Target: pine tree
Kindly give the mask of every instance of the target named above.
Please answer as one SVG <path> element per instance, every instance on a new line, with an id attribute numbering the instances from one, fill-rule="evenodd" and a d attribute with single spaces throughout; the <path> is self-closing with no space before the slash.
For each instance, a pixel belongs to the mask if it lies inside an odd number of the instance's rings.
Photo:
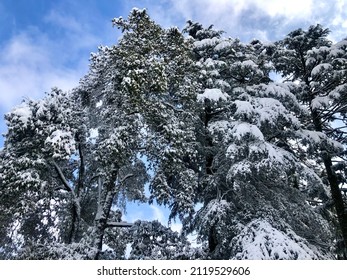
<path id="1" fill-rule="evenodd" d="M 302 122 L 306 125 L 300 133 L 302 149 L 307 149 L 317 162 L 320 169 L 330 188 L 331 195 L 335 208 L 343 241 L 342 255 L 346 256 L 347 224 L 346 205 L 340 189 L 344 183 L 341 177 L 345 172 L 345 154 L 346 132 L 345 128 L 346 102 L 346 40 L 334 44 L 326 38 L 330 31 L 319 25 L 312 26 L 306 31 L 299 29 L 289 33 L 285 39 L 278 42 L 278 49 L 274 57 L 276 69 L 287 79 L 297 83 L 296 89 L 293 91 L 300 102 L 308 112 L 302 116 Z"/>
<path id="2" fill-rule="evenodd" d="M 74 225 L 68 226 L 68 236 L 74 236 L 79 218 L 79 203 L 75 198 L 73 191 L 64 183 L 73 179 L 74 161 L 70 159 L 77 149 L 74 137 L 78 130 L 73 121 L 75 117 L 74 108 L 65 94 L 54 88 L 51 93 L 44 99 L 40 101 L 26 101 L 6 115 L 8 130 L 1 161 L 1 179 L 3 188 L 1 190 L 3 211 L 12 213 L 12 225 L 21 224 L 20 230 L 16 234 L 22 234 L 25 241 L 28 236 L 35 236 L 40 240 L 53 238 L 52 227 L 55 223 L 54 216 L 58 213 L 54 199 L 58 199 L 63 207 L 60 209 L 71 209 L 71 213 L 74 217 Z M 66 170 L 67 177 L 61 177 L 59 171 Z M 51 176 L 53 172 L 57 176 Z"/>
<path id="3" fill-rule="evenodd" d="M 203 137 L 198 138 L 205 157 L 199 183 L 199 197 L 203 205 L 196 215 L 192 223 L 186 225 L 188 232 L 197 230 L 202 240 L 208 242 L 207 250 L 209 258 L 253 258 L 252 252 L 259 249 L 260 244 L 250 244 L 247 235 L 243 235 L 243 227 L 251 227 L 253 232 L 253 227 L 260 225 L 270 227 L 265 229 L 257 228 L 257 232 L 266 231 L 266 248 L 261 258 L 330 258 L 331 235 L 328 223 L 322 215 L 305 204 L 306 197 L 301 191 L 305 181 L 314 186 L 317 178 L 310 168 L 302 164 L 287 144 L 293 139 L 300 128 L 300 123 L 297 118 L 302 112 L 299 102 L 290 90 L 290 86 L 270 82 L 269 73 L 272 69 L 268 59 L 275 46 L 265 45 L 258 41 L 253 41 L 248 45 L 242 44 L 237 40 L 221 38 L 221 32 L 212 32 L 211 27 L 204 31 L 200 24 L 188 23 L 187 32 L 195 38 L 193 51 L 196 55 L 198 66 L 201 70 L 200 80 L 203 91 L 197 96 L 202 124 Z M 270 249 L 276 241 L 280 233 L 293 243 L 299 242 L 307 249 L 290 254 L 287 248 L 282 248 L 282 255 Z M 315 228 L 314 234 L 306 229 Z M 293 217 L 292 212 L 299 213 Z M 238 250 L 244 251 L 240 256 Z M 189 29 L 194 28 L 194 33 Z"/>

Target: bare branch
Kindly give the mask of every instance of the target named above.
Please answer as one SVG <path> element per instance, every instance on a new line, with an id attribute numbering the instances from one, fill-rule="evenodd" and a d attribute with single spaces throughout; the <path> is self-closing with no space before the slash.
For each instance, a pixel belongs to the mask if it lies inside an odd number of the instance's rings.
<path id="1" fill-rule="evenodd" d="M 127 180 L 129 178 L 133 177 L 135 175 L 133 174 L 127 174 L 125 177 L 120 180 L 121 185 L 125 180 Z"/>
<path id="2" fill-rule="evenodd" d="M 122 222 L 108 222 L 106 225 L 106 227 L 122 227 L 120 228 L 127 227 L 132 227 L 133 225 L 132 223 Z"/>

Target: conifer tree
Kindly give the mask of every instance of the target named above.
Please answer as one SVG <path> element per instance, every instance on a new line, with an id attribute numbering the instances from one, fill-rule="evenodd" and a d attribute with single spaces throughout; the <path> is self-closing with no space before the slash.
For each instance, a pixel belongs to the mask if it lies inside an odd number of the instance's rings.
<path id="1" fill-rule="evenodd" d="M 312 26 L 306 31 L 299 29 L 289 33 L 285 39 L 277 43 L 278 49 L 274 56 L 275 67 L 287 80 L 297 82 L 294 92 L 297 98 L 308 112 L 300 117 L 304 125 L 303 130 L 299 132 L 301 139 L 301 144 L 300 148 L 303 153 L 302 157 L 313 158 L 318 163 L 317 167 L 329 186 L 339 225 L 343 245 L 341 254 L 346 258 L 347 238 L 347 224 L 346 205 L 341 190 L 344 183 L 344 175 L 346 171 L 345 159 L 346 149 L 346 111 L 347 105 L 346 90 L 347 86 L 346 51 L 347 41 L 343 40 L 334 44 L 326 38 L 330 31 L 319 25 Z"/>

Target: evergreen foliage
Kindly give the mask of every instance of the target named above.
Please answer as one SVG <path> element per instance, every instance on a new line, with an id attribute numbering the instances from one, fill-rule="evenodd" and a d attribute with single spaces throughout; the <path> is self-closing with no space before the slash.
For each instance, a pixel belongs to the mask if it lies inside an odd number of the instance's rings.
<path id="1" fill-rule="evenodd" d="M 6 259 L 323 259 L 346 258 L 347 238 L 346 196 L 343 192 L 346 184 L 347 40 L 335 43 L 326 39 L 329 31 L 318 25 L 292 31 L 283 40 L 269 44 L 254 40 L 246 44 L 236 39 L 223 37 L 222 31 L 190 21 L 182 31 L 177 28 L 164 29 L 150 18 L 146 10 L 133 9 L 127 19 L 116 18 L 111 22 L 124 33 L 116 45 L 99 47 L 98 52 L 91 55 L 89 72 L 81 81 L 79 86 L 67 93 L 55 88 L 40 101 L 26 100 L 5 116 L 8 128 L 5 137 L 5 146 L 0 152 L 0 257 Z M 138 221 L 131 225 L 121 220 L 128 201 L 147 203 L 156 202 L 171 209 L 169 220 L 179 219 L 184 227 L 179 234 L 156 221 Z M 197 247 L 192 246 L 187 239 L 192 232 L 198 235 Z M 283 81 L 274 81 L 270 78 L 276 71 Z M 145 184 L 149 184 L 150 196 L 145 197 Z"/>

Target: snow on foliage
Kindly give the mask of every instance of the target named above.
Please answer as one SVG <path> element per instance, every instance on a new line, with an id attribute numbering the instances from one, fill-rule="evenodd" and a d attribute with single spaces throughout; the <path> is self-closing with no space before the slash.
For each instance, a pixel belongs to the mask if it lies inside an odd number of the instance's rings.
<path id="1" fill-rule="evenodd" d="M 132 260 L 136 259 L 141 260 L 151 260 L 186 259 L 190 259 L 196 250 L 191 248 L 190 249 L 190 244 L 185 237 L 181 236 L 176 232 L 156 221 L 136 221 L 130 229 L 126 233 L 125 239 L 131 247 L 129 254 L 128 259 Z"/>
<path id="2" fill-rule="evenodd" d="M 303 142 L 304 146 L 308 143 L 315 146 L 320 147 L 325 146 L 330 149 L 332 153 L 338 153 L 344 150 L 344 146 L 339 142 L 333 139 L 328 138 L 326 134 L 322 132 L 317 131 L 313 131 L 305 129 L 301 129 L 296 132 L 296 134 L 300 137 Z"/>
<path id="3" fill-rule="evenodd" d="M 232 240 L 232 247 L 235 255 L 233 259 L 243 260 L 241 259 L 256 260 L 304 260 L 321 259 L 322 257 L 317 252 L 315 248 L 310 248 L 303 238 L 297 236 L 289 227 L 284 231 L 274 228 L 268 221 L 261 219 L 257 219 L 244 226 L 243 230 Z"/>
<path id="4" fill-rule="evenodd" d="M 314 67 L 311 71 L 311 75 L 315 76 L 321 74 L 322 71 L 327 71 L 328 69 L 328 71 L 332 69 L 333 68 L 331 64 L 327 63 L 323 63 L 321 64 L 320 64 Z"/>
<path id="5" fill-rule="evenodd" d="M 257 126 L 251 124 L 245 123 L 239 123 L 238 125 L 237 123 L 231 132 L 234 138 L 238 140 L 245 139 L 243 138 L 249 137 L 255 140 L 264 140 L 264 137 L 262 133 Z"/>
<path id="6" fill-rule="evenodd" d="M 227 40 L 222 40 L 221 42 L 216 45 L 214 49 L 216 52 L 220 52 L 226 49 L 232 48 L 233 45 L 231 41 Z"/>
<path id="7" fill-rule="evenodd" d="M 32 116 L 32 112 L 30 107 L 29 107 L 27 103 L 23 102 L 21 105 L 15 107 L 11 112 L 13 119 L 14 122 L 19 121 L 24 129 L 27 125 L 29 121 L 29 120 Z"/>
<path id="8" fill-rule="evenodd" d="M 243 116 L 250 117 L 255 115 L 257 111 L 255 110 L 255 106 L 250 103 L 251 102 L 246 101 L 236 100 L 235 103 L 237 110 L 236 108 L 235 116 Z"/>
<path id="9" fill-rule="evenodd" d="M 311 101 L 311 105 L 312 109 L 315 109 L 324 108 L 328 107 L 330 102 L 330 98 L 327 96 L 317 96 Z"/>
<path id="10" fill-rule="evenodd" d="M 52 132 L 50 136 L 46 139 L 45 144 L 47 147 L 51 147 L 53 151 L 53 158 L 64 158 L 68 159 L 76 150 L 76 144 L 72 133 L 69 131 L 55 130 L 57 131 Z"/>
<path id="11" fill-rule="evenodd" d="M 198 95 L 197 98 L 198 101 L 203 101 L 206 99 L 213 101 L 225 100 L 227 99 L 227 95 L 221 91 L 221 90 L 217 88 L 212 88 L 214 89 L 205 89 L 204 93 Z"/>
<path id="12" fill-rule="evenodd" d="M 210 47 L 215 46 L 220 42 L 219 38 L 205 38 L 207 39 L 202 39 L 204 40 L 194 42 L 194 47 L 198 49 L 202 49 L 206 47 Z"/>
<path id="13" fill-rule="evenodd" d="M 111 22 L 124 33 L 116 45 L 100 47 L 98 52 L 91 55 L 90 71 L 81 81 L 81 85 L 67 94 L 55 88 L 40 101 L 26 101 L 5 116 L 8 126 L 4 149 L 0 151 L 0 255 L 29 259 L 197 259 L 316 259 L 333 258 L 332 249 L 339 238 L 335 233 L 343 211 L 332 212 L 331 203 L 341 193 L 339 188 L 346 180 L 345 164 L 335 164 L 335 157 L 345 154 L 345 129 L 335 128 L 334 119 L 346 123 L 346 41 L 334 45 L 326 39 L 327 32 L 318 26 L 292 32 L 282 41 L 267 45 L 256 39 L 245 45 L 236 39 L 222 38 L 223 32 L 188 21 L 183 35 L 178 28 L 164 29 L 153 21 L 145 10 L 133 9 L 127 19 L 116 18 Z M 137 221 L 129 228 L 117 228 L 122 222 L 121 217 L 128 201 L 153 202 L 170 207 L 170 219 L 179 218 L 183 224 L 181 235 L 155 221 Z M 196 231 L 200 247 L 196 250 L 191 247 L 185 236 Z M 285 82 L 273 83 L 269 75 L 274 71 L 281 73 Z M 144 187 L 149 182 L 150 198 L 145 197 Z M 333 197 L 328 191 L 334 182 L 335 192 Z M 16 237 L 11 233 L 16 225 Z"/>

